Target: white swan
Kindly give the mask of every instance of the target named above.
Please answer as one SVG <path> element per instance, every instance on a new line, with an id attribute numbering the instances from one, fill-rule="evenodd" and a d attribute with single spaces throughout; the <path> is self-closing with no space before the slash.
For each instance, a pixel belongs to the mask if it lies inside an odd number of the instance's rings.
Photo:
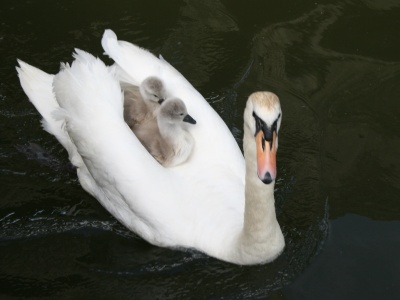
<path id="1" fill-rule="evenodd" d="M 151 155 L 161 164 L 165 167 L 173 167 L 184 163 L 189 157 L 194 146 L 194 140 L 189 130 L 188 124 L 196 124 L 196 122 L 188 113 L 185 105 L 183 101 L 177 98 L 170 98 L 162 102 L 162 103 L 156 111 L 156 119 L 139 124 L 133 127 L 132 130 Z"/>
<path id="2" fill-rule="evenodd" d="M 166 98 L 164 86 L 161 80 L 156 77 L 148 77 L 138 86 L 133 85 L 124 82 L 120 80 L 124 93 L 124 119 L 132 130 L 138 125 L 155 118 L 155 112 L 160 105 Z"/>
<path id="3" fill-rule="evenodd" d="M 83 187 L 94 196 L 120 222 L 152 244 L 167 247 L 194 248 L 216 258 L 238 264 L 256 264 L 270 262 L 280 254 L 284 247 L 284 238 L 276 218 L 274 203 L 275 156 L 281 119 L 281 111 L 278 98 L 274 94 L 266 92 L 255 93 L 249 97 L 244 114 L 244 150 L 246 166 L 239 148 L 225 124 L 205 100 L 185 79 L 182 75 L 166 62 L 158 59 L 148 52 L 129 43 L 117 41 L 115 34 L 107 30 L 101 42 L 106 51 L 130 75 L 132 84 L 137 84 L 150 76 L 158 76 L 173 95 L 184 100 L 188 110 L 198 122 L 191 131 L 196 143 L 188 162 L 174 168 L 164 168 L 155 161 L 136 138 L 123 120 L 123 99 L 118 82 L 101 61 L 79 51 L 72 66 L 60 72 L 54 80 L 52 76 L 21 62 L 18 71 L 22 87 L 45 120 L 45 129 L 56 136 L 68 151 L 71 160 L 78 168 L 78 176 Z M 57 110 L 59 104 L 63 109 L 54 120 L 52 111 Z M 55 98 L 50 85 L 54 81 Z"/>

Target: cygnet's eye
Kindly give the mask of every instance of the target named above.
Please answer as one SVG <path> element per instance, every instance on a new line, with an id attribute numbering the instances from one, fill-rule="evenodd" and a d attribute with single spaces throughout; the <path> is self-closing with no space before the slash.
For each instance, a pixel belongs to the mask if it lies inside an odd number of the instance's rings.
<path id="1" fill-rule="evenodd" d="M 155 94 L 153 94 L 154 97 L 158 99 L 160 98 Z"/>

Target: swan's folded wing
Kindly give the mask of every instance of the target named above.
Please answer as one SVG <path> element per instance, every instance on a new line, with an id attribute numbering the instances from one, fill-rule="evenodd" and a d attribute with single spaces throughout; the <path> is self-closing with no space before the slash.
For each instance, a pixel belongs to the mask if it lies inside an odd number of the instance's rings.
<path id="1" fill-rule="evenodd" d="M 66 112 L 66 126 L 68 133 L 82 158 L 93 181 L 84 178 L 87 188 L 93 189 L 92 194 L 119 220 L 126 226 L 153 243 L 158 243 L 151 230 L 152 224 L 162 217 L 168 205 L 163 199 L 168 195 L 174 195 L 174 187 L 170 182 L 174 176 L 173 171 L 163 168 L 145 149 L 124 121 L 122 114 L 122 95 L 119 83 L 104 63 L 93 57 L 86 58 L 77 50 L 76 58 L 71 67 L 67 66 L 54 79 L 54 90 L 59 104 Z M 149 219 L 145 216 L 161 216 Z M 82 176 L 88 175 L 83 172 Z"/>
<path id="2" fill-rule="evenodd" d="M 42 121 L 42 125 L 45 130 L 56 137 L 61 144 L 68 152 L 70 161 L 74 166 L 78 167 L 82 164 L 82 160 L 65 129 L 65 120 L 63 116 L 63 112 L 56 100 L 53 90 L 53 85 L 54 75 L 45 73 L 45 72 L 22 61 L 18 60 L 20 67 L 16 67 L 21 85 L 29 99 L 43 118 Z"/>

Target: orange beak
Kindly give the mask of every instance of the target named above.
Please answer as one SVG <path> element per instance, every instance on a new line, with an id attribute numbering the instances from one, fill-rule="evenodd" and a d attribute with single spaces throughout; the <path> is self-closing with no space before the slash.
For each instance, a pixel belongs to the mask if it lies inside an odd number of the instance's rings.
<path id="1" fill-rule="evenodd" d="M 266 141 L 264 138 L 264 133 L 260 130 L 256 136 L 257 158 L 257 169 L 258 177 L 266 184 L 268 184 L 275 180 L 277 171 L 276 170 L 276 133 L 274 130 L 273 135 L 272 142 Z"/>

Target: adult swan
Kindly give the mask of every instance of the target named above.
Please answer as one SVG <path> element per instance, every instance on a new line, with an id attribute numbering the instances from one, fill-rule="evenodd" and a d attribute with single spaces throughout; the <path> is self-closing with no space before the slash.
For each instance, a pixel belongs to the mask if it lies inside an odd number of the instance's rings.
<path id="1" fill-rule="evenodd" d="M 152 244 L 164 247 L 182 248 L 193 248 L 219 259 L 238 264 L 257 264 L 273 261 L 284 249 L 284 238 L 276 218 L 274 202 L 274 185 L 276 173 L 276 151 L 278 147 L 278 136 L 282 115 L 278 98 L 270 92 L 258 92 L 251 95 L 247 102 L 244 114 L 244 148 L 245 164 L 239 147 L 225 124 L 205 100 L 182 75 L 164 60 L 157 58 L 147 51 L 129 43 L 120 41 L 111 30 L 106 30 L 102 40 L 103 49 L 117 63 L 112 67 L 106 67 L 102 61 L 83 51 L 76 50 L 74 63 L 63 66 L 57 75 L 49 75 L 21 61 L 18 71 L 22 87 L 43 118 L 44 129 L 53 134 L 67 150 L 71 161 L 77 168 L 78 177 L 83 188 L 95 197 L 120 222 Z M 156 76 L 164 82 L 169 95 L 182 99 L 193 117 L 198 121 L 192 132 L 195 142 L 194 150 L 186 164 L 172 168 L 164 168 L 147 152 L 123 120 L 123 100 L 119 80 L 138 85 L 148 76 Z"/>

